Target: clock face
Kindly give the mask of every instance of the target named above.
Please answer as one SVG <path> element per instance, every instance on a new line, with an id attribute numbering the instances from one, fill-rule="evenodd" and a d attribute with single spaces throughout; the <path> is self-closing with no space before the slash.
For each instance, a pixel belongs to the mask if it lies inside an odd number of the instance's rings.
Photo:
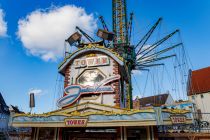
<path id="1" fill-rule="evenodd" d="M 90 70 L 85 70 L 85 72 L 83 72 L 83 74 L 78 78 L 78 82 L 80 85 L 87 86 L 95 86 L 99 83 L 104 79 L 104 75 L 97 69 L 94 69 Z"/>

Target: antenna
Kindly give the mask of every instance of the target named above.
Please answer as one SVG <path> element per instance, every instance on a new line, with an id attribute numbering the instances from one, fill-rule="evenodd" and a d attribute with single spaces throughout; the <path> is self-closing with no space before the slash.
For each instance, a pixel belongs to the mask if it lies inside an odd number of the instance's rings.
<path id="1" fill-rule="evenodd" d="M 32 111 L 32 108 L 36 107 L 35 106 L 35 102 L 34 93 L 30 93 L 30 104 L 29 102 L 30 110 L 30 115 Z"/>

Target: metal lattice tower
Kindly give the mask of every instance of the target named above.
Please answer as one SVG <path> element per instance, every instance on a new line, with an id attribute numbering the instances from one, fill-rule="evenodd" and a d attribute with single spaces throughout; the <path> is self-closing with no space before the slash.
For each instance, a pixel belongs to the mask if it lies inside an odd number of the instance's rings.
<path id="1" fill-rule="evenodd" d="M 113 31 L 109 31 L 104 20 L 102 16 L 99 17 L 102 24 L 103 28 L 102 32 L 104 37 L 98 36 L 104 40 L 101 42 L 97 42 L 91 37 L 81 29 L 78 27 L 75 28 L 91 43 L 103 43 L 105 47 L 111 48 L 122 57 L 123 57 L 124 65 L 126 71 L 125 76 L 127 81 L 126 88 L 126 93 L 128 96 L 128 107 L 132 109 L 132 70 L 149 71 L 149 68 L 164 65 L 163 60 L 173 57 L 178 57 L 171 51 L 179 46 L 183 46 L 182 43 L 170 43 L 170 45 L 166 42 L 176 34 L 179 33 L 179 30 L 176 30 L 156 41 L 150 39 L 154 33 L 157 27 L 161 25 L 162 18 L 159 18 L 158 20 L 149 30 L 143 37 L 141 37 L 137 44 L 132 44 L 131 37 L 132 33 L 132 29 L 133 13 L 130 13 L 129 22 L 127 16 L 127 9 L 126 0 L 112 0 L 112 13 L 113 27 Z M 84 44 L 80 42 L 81 36 L 79 39 L 77 34 L 73 36 L 77 38 L 73 43 L 77 42 L 80 47 L 84 47 Z M 72 40 L 68 39 L 71 46 Z M 107 37 L 112 36 L 110 41 Z"/>
<path id="2" fill-rule="evenodd" d="M 113 18 L 112 16 L 113 22 L 113 32 L 114 32 L 116 36 L 115 37 L 115 43 L 126 43 L 127 45 L 128 41 L 128 36 L 127 19 L 126 4 L 126 0 L 112 0 L 112 7 L 113 5 L 112 9 L 113 15 L 112 13 Z"/>

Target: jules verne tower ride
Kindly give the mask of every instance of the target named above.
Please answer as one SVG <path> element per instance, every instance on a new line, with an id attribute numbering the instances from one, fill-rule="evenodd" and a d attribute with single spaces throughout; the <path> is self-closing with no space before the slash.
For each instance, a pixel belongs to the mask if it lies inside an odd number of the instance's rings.
<path id="1" fill-rule="evenodd" d="M 153 108 L 137 110 L 132 109 L 132 91 L 131 74 L 132 70 L 143 70 L 152 67 L 162 65 L 159 61 L 165 59 L 175 56 L 177 54 L 165 55 L 164 54 L 183 44 L 181 43 L 175 44 L 158 51 L 153 51 L 179 31 L 172 32 L 156 42 L 145 48 L 146 43 L 162 19 L 160 18 L 149 30 L 137 44 L 132 44 L 131 39 L 133 24 L 133 12 L 128 16 L 126 9 L 126 0 L 112 0 L 112 16 L 113 24 L 112 30 L 108 28 L 102 16 L 99 18 L 102 24 L 103 28 L 98 30 L 97 35 L 101 39 L 97 41 L 86 33 L 80 27 L 76 27 L 77 31 L 66 40 L 70 45 L 78 48 L 73 52 L 67 52 L 63 61 L 58 67 L 58 71 L 64 78 L 64 92 L 62 97 L 57 100 L 57 105 L 60 109 L 50 112 L 42 114 L 15 114 L 12 118 L 12 126 L 17 127 L 32 127 L 33 139 L 80 139 L 84 138 L 95 139 L 140 139 L 146 139 L 155 138 L 155 126 L 160 125 L 171 125 L 170 116 L 173 112 L 169 109 Z M 192 119 L 189 111 L 179 110 L 179 113 L 185 115 L 186 123 L 191 123 Z"/>

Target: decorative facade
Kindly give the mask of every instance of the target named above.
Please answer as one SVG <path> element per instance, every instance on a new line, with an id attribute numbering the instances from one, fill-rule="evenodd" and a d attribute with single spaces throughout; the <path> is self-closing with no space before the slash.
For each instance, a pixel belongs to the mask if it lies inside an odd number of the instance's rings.
<path id="1" fill-rule="evenodd" d="M 128 94 L 128 78 L 126 74 L 126 67 L 123 58 L 121 57 L 111 49 L 106 48 L 97 44 L 89 44 L 68 55 L 59 66 L 58 70 L 60 74 L 64 76 L 64 92 L 62 97 L 58 99 L 57 104 L 60 109 L 50 112 L 42 114 L 33 114 L 17 113 L 12 116 L 11 123 L 13 127 L 31 127 L 32 129 L 31 138 L 35 140 L 50 139 L 55 139 L 64 140 L 85 138 L 94 139 L 98 138 L 103 139 L 157 139 L 157 126 L 170 125 L 173 123 L 170 117 L 173 114 L 180 114 L 184 116 L 183 123 L 191 124 L 193 117 L 190 110 L 184 110 L 179 108 L 175 109 L 169 108 L 161 108 L 161 107 L 146 109 L 131 109 L 130 102 L 130 95 Z M 192 104 L 188 104 L 189 107 Z"/>
<path id="2" fill-rule="evenodd" d="M 88 45 L 72 54 L 61 64 L 59 68 L 59 72 L 65 77 L 64 86 L 65 90 L 64 95 L 58 102 L 58 107 L 64 107 L 68 106 L 87 102 L 91 102 L 108 105 L 112 106 L 125 108 L 129 108 L 127 91 L 126 87 L 128 83 L 127 78 L 125 74 L 125 70 L 123 60 L 124 59 L 112 51 L 102 46 L 96 46 Z"/>

